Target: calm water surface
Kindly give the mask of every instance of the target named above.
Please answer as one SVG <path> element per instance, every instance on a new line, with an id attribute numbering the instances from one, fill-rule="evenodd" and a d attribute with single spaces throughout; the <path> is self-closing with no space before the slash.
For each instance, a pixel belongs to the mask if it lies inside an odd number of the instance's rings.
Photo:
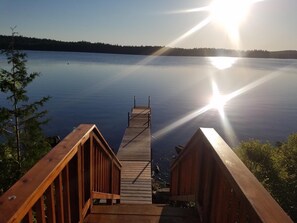
<path id="1" fill-rule="evenodd" d="M 112 148 L 117 151 L 127 124 L 127 113 L 133 105 L 133 96 L 137 97 L 137 104 L 147 104 L 147 96 L 151 96 L 153 145 L 154 158 L 156 162 L 170 158 L 174 152 L 174 146 L 181 144 L 185 144 L 199 127 L 208 127 L 213 128 L 233 147 L 237 146 L 239 141 L 254 138 L 263 140 L 282 141 L 290 134 L 297 131 L 297 60 L 259 59 L 239 59 L 228 69 L 218 69 L 214 64 L 214 58 L 188 57 L 152 57 L 129 55 L 53 52 L 36 52 L 28 51 L 28 66 L 30 71 L 37 71 L 42 74 L 28 89 L 31 98 L 36 99 L 49 94 L 52 98 L 46 106 L 49 112 L 50 121 L 45 130 L 47 134 L 64 136 L 81 123 L 95 123 Z M 216 83 L 221 94 L 240 93 L 224 105 L 224 117 L 215 109 L 211 109 L 199 115 L 193 115 L 193 112 L 198 111 L 209 103 L 213 93 L 212 83 Z M 4 96 L 0 95 L 0 103 L 5 105 Z M 5 59 L 1 57 L 0 65 L 5 67 Z M 177 127 L 169 129 L 172 123 L 178 123 Z M 186 117 L 188 122 L 181 122 Z"/>

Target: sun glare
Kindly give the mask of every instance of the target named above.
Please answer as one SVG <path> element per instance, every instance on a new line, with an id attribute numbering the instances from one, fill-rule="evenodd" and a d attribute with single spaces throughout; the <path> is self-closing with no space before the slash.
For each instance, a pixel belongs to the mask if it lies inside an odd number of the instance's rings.
<path id="1" fill-rule="evenodd" d="M 227 100 L 226 100 L 225 96 L 218 94 L 216 94 L 212 96 L 210 103 L 211 107 L 216 109 L 218 110 L 222 110 L 224 106 L 225 105 Z"/>
<path id="2" fill-rule="evenodd" d="M 234 62 L 235 64 L 238 58 L 234 57 L 210 57 L 210 61 L 213 66 L 220 70 L 224 70 L 229 68 L 233 66 Z"/>
<path id="3" fill-rule="evenodd" d="M 234 44 L 238 44 L 240 39 L 239 32 L 239 27 L 241 23 L 245 20 L 249 12 L 252 5 L 257 2 L 262 1 L 260 0 L 213 0 L 213 2 L 209 5 L 209 9 L 212 20 L 213 21 L 217 23 L 224 28 L 227 33 Z"/>
<path id="4" fill-rule="evenodd" d="M 241 22 L 245 19 L 249 11 L 251 4 L 255 1 L 247 0 L 214 0 L 210 5 L 210 12 L 214 20 L 220 23 L 224 26 L 228 28 L 234 26 L 238 27 Z"/>
<path id="5" fill-rule="evenodd" d="M 194 111 L 187 115 L 186 115 L 154 133 L 154 139 L 158 139 L 162 137 L 180 126 L 203 114 L 211 109 L 217 109 L 219 112 L 224 123 L 224 126 L 228 132 L 229 132 L 233 139 L 232 140 L 236 140 L 236 137 L 232 128 L 230 124 L 225 116 L 224 107 L 226 103 L 235 98 L 273 79 L 279 76 L 281 72 L 275 72 L 277 73 L 272 73 L 261 78 L 245 86 L 226 95 L 221 95 L 219 91 L 218 87 L 215 81 L 212 82 L 213 95 L 210 101 L 210 103 L 199 109 Z"/>
<path id="6" fill-rule="evenodd" d="M 174 47 L 181 41 L 187 37 L 200 30 L 211 22 L 215 23 L 222 27 L 229 37 L 233 45 L 237 48 L 240 46 L 240 34 L 239 30 L 240 26 L 247 17 L 253 5 L 258 2 L 264 1 L 266 0 L 212 0 L 208 5 L 197 8 L 192 8 L 192 9 L 173 11 L 167 13 L 171 14 L 188 13 L 193 13 L 208 12 L 209 15 L 192 28 L 176 39 L 166 46 Z"/>
<path id="7" fill-rule="evenodd" d="M 221 94 L 220 93 L 217 84 L 214 82 L 212 82 L 212 85 L 213 93 L 212 97 L 210 101 L 210 107 L 218 110 L 221 116 L 225 115 L 224 114 L 224 107 L 227 101 L 228 101 L 228 97 Z"/>

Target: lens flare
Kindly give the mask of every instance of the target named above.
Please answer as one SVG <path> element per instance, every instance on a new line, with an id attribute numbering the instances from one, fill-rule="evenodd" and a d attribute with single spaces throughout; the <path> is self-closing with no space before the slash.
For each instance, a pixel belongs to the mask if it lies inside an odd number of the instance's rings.
<path id="1" fill-rule="evenodd" d="M 175 47 L 180 42 L 189 36 L 202 29 L 211 22 L 216 22 L 222 26 L 228 34 L 233 44 L 238 48 L 240 40 L 239 27 L 240 25 L 246 17 L 252 5 L 257 2 L 264 1 L 266 0 L 214 0 L 208 5 L 203 7 L 191 9 L 172 12 L 173 13 L 194 13 L 206 11 L 209 12 L 209 16 L 197 23 L 198 24 L 174 40 L 163 49 L 156 51 L 154 55 L 160 55 L 167 51 L 171 47 Z M 208 110 L 216 108 L 219 112 L 225 125 L 224 126 L 226 130 L 235 138 L 236 137 L 224 113 L 224 107 L 227 102 L 236 97 L 276 77 L 277 75 L 273 74 L 264 77 L 245 86 L 244 87 L 224 96 L 220 94 L 216 83 L 213 83 L 213 96 L 209 104 L 191 113 L 161 129 L 154 133 L 154 138 L 157 139 L 167 134 L 171 131 L 193 119 L 208 111 Z M 212 58 L 211 62 L 217 69 L 223 70 L 231 67 L 237 60 L 237 58 L 221 57 L 216 58 Z M 151 60 L 146 60 L 143 64 Z"/>
<path id="2" fill-rule="evenodd" d="M 177 45 L 176 44 L 183 40 L 187 37 L 191 35 L 204 27 L 211 21 L 211 17 L 207 17 L 195 26 L 176 39 L 169 44 L 168 45 L 169 47 L 173 47 Z"/>
<path id="3" fill-rule="evenodd" d="M 225 27 L 234 45 L 237 46 L 239 45 L 239 31 L 238 27 L 240 23 L 246 15 L 252 5 L 257 2 L 264 1 L 266 0 L 214 0 L 208 5 L 197 8 L 168 12 L 165 14 L 192 13 L 207 12 L 210 14 L 205 18 L 199 22 L 190 29 L 183 34 L 156 51 L 138 63 L 131 69 L 127 69 L 124 73 L 128 75 L 134 72 L 153 60 L 158 56 L 163 55 L 188 37 L 199 31 L 210 23 L 214 21 L 221 21 L 220 23 Z M 219 69 L 227 69 L 233 64 L 230 60 L 228 66 L 227 59 L 224 59 L 223 62 L 214 62 L 214 66 L 215 66 Z"/>
<path id="4" fill-rule="evenodd" d="M 155 139 L 159 139 L 178 127 L 203 114 L 211 109 L 217 108 L 219 112 L 222 119 L 226 125 L 227 126 L 223 126 L 230 131 L 232 136 L 235 136 L 234 131 L 232 134 L 232 129 L 230 125 L 227 121 L 225 117 L 224 111 L 223 109 L 225 104 L 232 99 L 241 95 L 267 82 L 279 76 L 281 74 L 278 72 L 274 73 L 272 73 L 261 78 L 237 90 L 236 90 L 229 94 L 224 96 L 214 96 L 216 95 L 220 95 L 219 92 L 218 88 L 215 82 L 213 82 L 213 98 L 218 98 L 220 99 L 215 99 L 210 101 L 210 103 L 203 107 L 191 113 L 176 121 L 175 121 L 162 129 L 159 130 L 153 134 Z"/>

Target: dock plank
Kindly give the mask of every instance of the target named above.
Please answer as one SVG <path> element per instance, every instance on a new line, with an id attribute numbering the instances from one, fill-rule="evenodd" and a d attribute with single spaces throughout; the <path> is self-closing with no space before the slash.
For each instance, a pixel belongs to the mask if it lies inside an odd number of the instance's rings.
<path id="1" fill-rule="evenodd" d="M 151 172 L 151 161 L 121 161 L 122 165 L 121 184 L 121 203 L 129 203 L 148 204 L 152 203 L 152 195 Z"/>
<path id="2" fill-rule="evenodd" d="M 151 171 L 151 141 L 150 118 L 151 111 L 150 108 L 144 107 L 137 107 L 132 109 L 132 112 L 130 116 L 129 125 L 125 131 L 124 135 L 117 154 L 118 159 L 120 160 L 122 165 L 121 178 L 121 203 L 136 204 L 152 204 L 152 194 Z"/>
<path id="3" fill-rule="evenodd" d="M 117 156 L 120 160 L 131 160 L 137 161 L 135 160 L 144 161 L 150 161 L 151 159 L 151 133 L 150 129 L 146 127 L 142 128 L 128 127 L 125 131 L 125 133 L 121 143 L 120 146 Z"/>

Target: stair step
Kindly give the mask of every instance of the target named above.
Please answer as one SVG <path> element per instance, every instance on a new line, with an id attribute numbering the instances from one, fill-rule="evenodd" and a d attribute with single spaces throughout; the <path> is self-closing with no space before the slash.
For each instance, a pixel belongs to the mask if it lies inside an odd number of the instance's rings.
<path id="1" fill-rule="evenodd" d="M 122 214 L 133 215 L 143 215 L 141 214 L 150 215 L 156 215 L 177 216 L 197 216 L 197 211 L 193 208 L 185 208 L 171 207 L 167 205 L 163 204 L 159 204 L 139 205 L 128 205 L 123 204 L 119 205 L 94 205 L 91 212 L 93 213 L 100 214 L 102 213 L 107 214 L 119 214 L 124 215 Z"/>
<path id="2" fill-rule="evenodd" d="M 86 218 L 84 222 L 87 223 L 98 223 L 102 222 L 115 223 L 199 223 L 199 219 L 195 217 L 190 216 L 182 217 L 161 216 L 155 216 L 135 215 L 118 215 L 98 214 L 89 214 Z"/>
<path id="3" fill-rule="evenodd" d="M 158 204 L 121 204 L 112 206 L 104 205 L 97 205 L 93 206 L 91 213 L 86 218 L 84 222 L 86 223 L 105 222 L 115 223 L 119 222 L 126 223 L 140 222 L 155 223 L 160 222 L 165 223 L 169 222 L 176 223 L 184 223 L 188 222 L 191 223 L 193 222 L 198 223 L 200 222 L 199 218 L 195 209 L 170 207 L 168 205 Z"/>

